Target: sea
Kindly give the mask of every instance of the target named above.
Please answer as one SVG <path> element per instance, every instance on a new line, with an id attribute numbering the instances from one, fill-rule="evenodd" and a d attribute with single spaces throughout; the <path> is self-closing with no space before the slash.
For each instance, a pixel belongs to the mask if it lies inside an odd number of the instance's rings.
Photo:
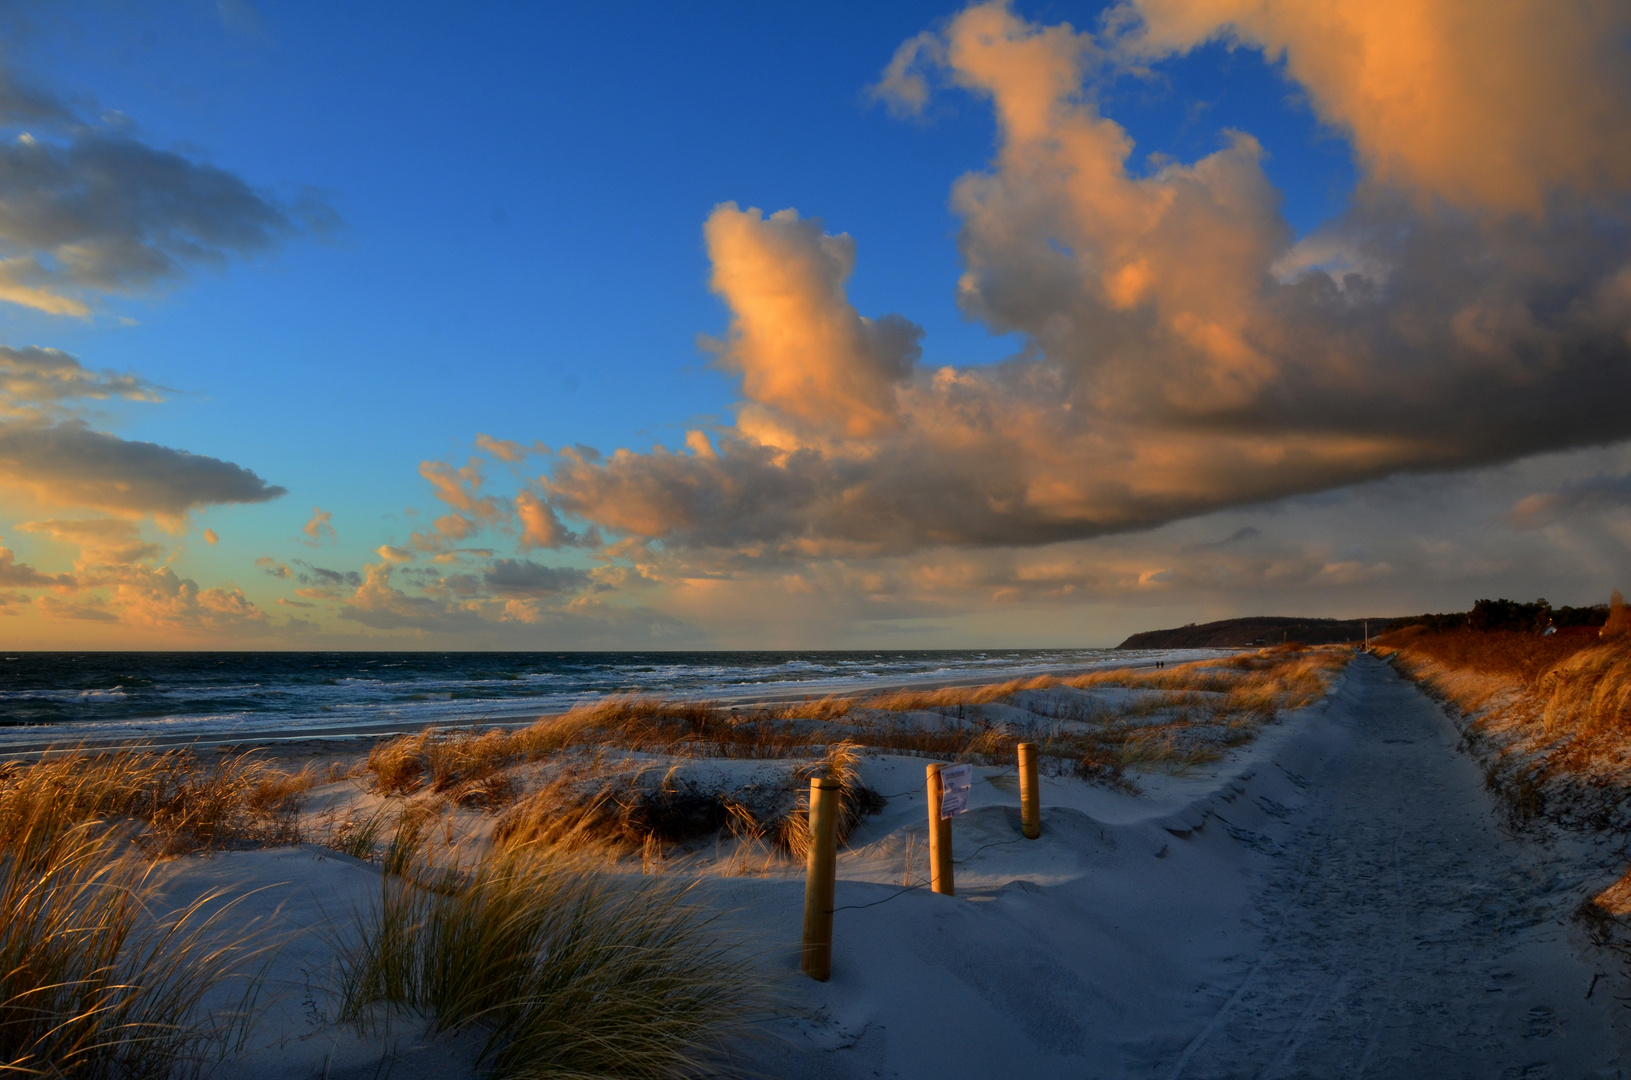
<path id="1" fill-rule="evenodd" d="M 1030 650 L 762 652 L 8 652 L 0 655 L 0 752 L 82 742 L 334 738 L 439 725 L 497 723 L 554 713 L 616 693 L 744 702 L 859 692 L 874 688 L 967 681 L 996 681 L 1048 672 L 1120 665 L 1177 653 L 1167 650 L 1035 649 Z"/>

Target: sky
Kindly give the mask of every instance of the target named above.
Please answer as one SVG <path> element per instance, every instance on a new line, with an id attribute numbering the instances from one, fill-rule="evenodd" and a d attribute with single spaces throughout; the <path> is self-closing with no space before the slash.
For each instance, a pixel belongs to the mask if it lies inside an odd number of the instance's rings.
<path id="1" fill-rule="evenodd" d="M 1137 630 L 1250 614 L 1355 617 L 1465 609 L 1483 595 L 1594 604 L 1631 580 L 1631 2 L 1116 0 L 1107 3 L 540 5 L 19 0 L 0 7 L 0 645 L 10 649 L 634 649 L 1110 646 Z"/>

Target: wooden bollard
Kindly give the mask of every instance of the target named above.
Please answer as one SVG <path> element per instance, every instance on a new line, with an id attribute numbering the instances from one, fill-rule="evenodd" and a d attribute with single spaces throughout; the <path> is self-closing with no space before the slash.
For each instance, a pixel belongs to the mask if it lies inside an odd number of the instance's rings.
<path id="1" fill-rule="evenodd" d="M 1023 741 L 1017 745 L 1022 827 L 1023 836 L 1028 839 L 1038 839 L 1041 834 L 1036 744 Z"/>
<path id="2" fill-rule="evenodd" d="M 812 778 L 808 822 L 810 843 L 808 853 L 801 970 L 817 981 L 826 981 L 830 978 L 836 863 L 836 835 L 841 799 L 841 785 L 836 779 Z"/>
<path id="3" fill-rule="evenodd" d="M 953 874 L 952 821 L 941 816 L 943 786 L 940 772 L 944 765 L 932 764 L 926 767 L 928 804 L 931 887 L 933 892 L 950 896 L 955 895 Z"/>

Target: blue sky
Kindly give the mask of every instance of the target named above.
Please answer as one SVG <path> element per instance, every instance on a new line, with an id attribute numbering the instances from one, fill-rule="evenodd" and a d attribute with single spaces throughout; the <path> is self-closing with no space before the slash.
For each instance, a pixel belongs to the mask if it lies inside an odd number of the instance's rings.
<path id="1" fill-rule="evenodd" d="M 315 506 L 332 512 L 339 544 L 317 550 L 326 563 L 356 571 L 381 543 L 400 545 L 440 509 L 417 470 L 421 461 L 463 463 L 476 435 L 611 450 L 682 446 L 687 429 L 730 429 L 743 386 L 698 346 L 698 335 L 727 336 L 733 309 L 708 288 L 712 266 L 702 230 L 718 203 L 797 212 L 857 245 L 846 299 L 864 317 L 899 313 L 923 328 L 921 368 L 980 368 L 1037 347 L 1034 334 L 996 332 L 957 303 L 962 217 L 948 203 L 959 176 L 989 169 L 1001 137 L 987 93 L 942 86 L 918 118 L 899 118 L 867 92 L 903 41 L 948 24 L 960 9 L 936 4 L 521 6 L 505 9 L 446 4 L 183 3 L 154 8 L 110 1 L 28 8 L 5 23 L 11 72 L 54 93 L 93 123 L 235 175 L 275 204 L 323 206 L 333 227 L 304 228 L 267 249 L 194 262 L 181 277 L 127 293 L 103 290 L 80 319 L 0 303 L 3 341 L 64 349 L 86 368 L 132 372 L 169 390 L 163 404 L 97 401 L 99 429 L 236 463 L 289 492 L 271 501 L 197 506 L 184 527 L 138 516 L 143 535 L 167 548 L 162 564 L 203 587 L 229 582 L 266 610 L 276 600 L 253 560 L 307 555 L 300 530 Z M 1093 70 L 1079 94 L 1137 143 L 1126 170 L 1134 179 L 1218 153 L 1239 130 L 1262 144 L 1261 168 L 1294 239 L 1341 217 L 1363 177 L 1353 136 L 1285 68 L 1267 31 L 1208 39 L 1146 60 L 1147 71 Z M 14 527 L 41 508 L 19 503 L 0 528 L 18 560 L 66 574 L 73 550 Z M 1018 4 L 1025 25 L 1098 31 L 1104 5 Z M 938 618 L 926 644 L 948 643 L 979 624 L 979 602 Z M 1263 490 L 1273 498 L 1386 478 L 1389 467 Z M 1146 522 L 1156 529 L 1264 499 L 1245 495 Z M 30 617 L 19 624 L 46 641 L 70 641 L 83 627 Z M 505 496 L 537 473 L 489 463 L 489 487 Z M 667 608 L 661 617 L 703 633 L 725 614 Z M 836 644 L 864 639 L 850 615 L 826 615 L 821 624 Z M 598 556 L 589 549 L 557 549 L 550 564 L 590 569 Z M 310 639 L 333 643 L 363 630 L 329 620 Z M 1251 592 L 1207 600 L 1214 611 L 1254 605 Z M 438 631 L 420 625 L 396 636 L 427 644 Z M 1102 635 L 1146 616 L 1118 614 Z M 97 625 L 102 642 L 134 630 Z M 1490 460 L 1449 455 L 1453 467 Z"/>

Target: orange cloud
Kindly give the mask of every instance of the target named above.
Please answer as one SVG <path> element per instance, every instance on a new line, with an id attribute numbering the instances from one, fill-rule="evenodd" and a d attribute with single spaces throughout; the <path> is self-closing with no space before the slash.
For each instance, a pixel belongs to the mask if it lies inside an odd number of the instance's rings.
<path id="1" fill-rule="evenodd" d="M 1616 3 L 1534 3 L 1521 0 L 1340 0 L 1312 4 L 1296 0 L 1132 0 L 1122 11 L 1137 20 L 1123 45 L 1144 58 L 1185 51 L 1217 37 L 1261 48 L 1271 59 L 1284 59 L 1287 74 L 1303 88 L 1322 119 L 1348 133 L 1370 177 L 1463 206 L 1541 214 L 1558 189 L 1582 195 L 1619 194 L 1631 181 L 1631 68 L 1624 45 L 1631 32 L 1631 10 Z"/>
<path id="2" fill-rule="evenodd" d="M 844 283 L 854 269 L 855 246 L 848 236 L 823 234 L 819 220 L 801 220 L 793 210 L 782 210 L 765 219 L 758 209 L 741 210 L 732 202 L 716 207 L 703 229 L 714 268 L 711 285 L 733 311 L 727 340 L 716 345 L 721 366 L 741 374 L 746 396 L 822 434 L 866 437 L 896 424 L 894 387 L 909 374 L 919 354 L 920 328 L 895 315 L 873 320 L 860 316 L 844 297 Z"/>
<path id="3" fill-rule="evenodd" d="M 337 534 L 331 523 L 332 513 L 314 506 L 312 516 L 302 528 L 302 532 L 306 534 L 314 545 L 321 542 L 325 535 L 330 541 L 337 544 Z"/>
<path id="4" fill-rule="evenodd" d="M 523 444 L 513 440 L 498 439 L 478 432 L 475 439 L 476 446 L 493 457 L 511 464 L 519 464 L 531 455 L 547 455 L 550 451 L 548 447 L 537 441 L 530 444 Z"/>
<path id="5" fill-rule="evenodd" d="M 26 522 L 16 526 L 23 531 L 47 536 L 56 541 L 76 546 L 79 551 L 75 566 L 124 565 L 153 560 L 163 554 L 163 548 L 144 540 L 135 524 L 123 519 L 102 518 L 98 519 L 52 520 Z"/>
<path id="6" fill-rule="evenodd" d="M 912 38 L 887 69 L 877 92 L 903 94 L 909 112 L 933 76 L 991 100 L 1000 136 L 991 168 L 962 177 L 952 190 L 965 266 L 957 291 L 964 310 L 996 331 L 1022 333 L 1028 350 L 1004 364 L 963 370 L 917 365 L 917 329 L 896 317 L 867 321 L 843 294 L 856 245 L 796 215 L 718 206 L 704 227 L 718 291 L 733 314 L 720 362 L 741 375 L 744 405 L 715 441 L 686 439 L 692 453 L 563 450 L 541 483 L 552 508 L 629 537 L 654 540 L 704 566 L 715 550 L 757 560 L 857 556 L 949 546 L 1031 545 L 1137 529 L 1225 507 L 1350 484 L 1401 470 L 1462 467 L 1631 434 L 1631 416 L 1616 405 L 1631 393 L 1631 287 L 1620 240 L 1568 203 L 1541 224 L 1426 210 L 1408 193 L 1387 191 L 1385 170 L 1350 214 L 1302 246 L 1295 242 L 1250 133 L 1227 132 L 1222 148 L 1196 161 L 1131 173 L 1132 139 L 1097 108 L 1089 83 L 1102 66 L 1141 48 L 1147 58 L 1190 38 L 1125 35 L 1110 50 L 1067 24 L 1040 26 L 990 2 L 967 9 L 930 38 Z M 1303 27 L 1332 50 L 1347 40 L 1348 6 L 1326 8 L 1243 2 L 1197 9 L 1259 12 L 1239 25 Z M 1463 90 L 1417 80 L 1412 93 L 1449 95 L 1443 109 L 1423 109 L 1416 140 L 1442 140 L 1441 117 L 1464 143 L 1485 137 L 1479 114 L 1456 103 Z M 1619 95 L 1619 75 L 1601 75 L 1594 94 Z M 1533 59 L 1558 68 L 1567 58 L 1547 44 Z M 1146 3 L 1153 23 L 1188 9 Z"/>

